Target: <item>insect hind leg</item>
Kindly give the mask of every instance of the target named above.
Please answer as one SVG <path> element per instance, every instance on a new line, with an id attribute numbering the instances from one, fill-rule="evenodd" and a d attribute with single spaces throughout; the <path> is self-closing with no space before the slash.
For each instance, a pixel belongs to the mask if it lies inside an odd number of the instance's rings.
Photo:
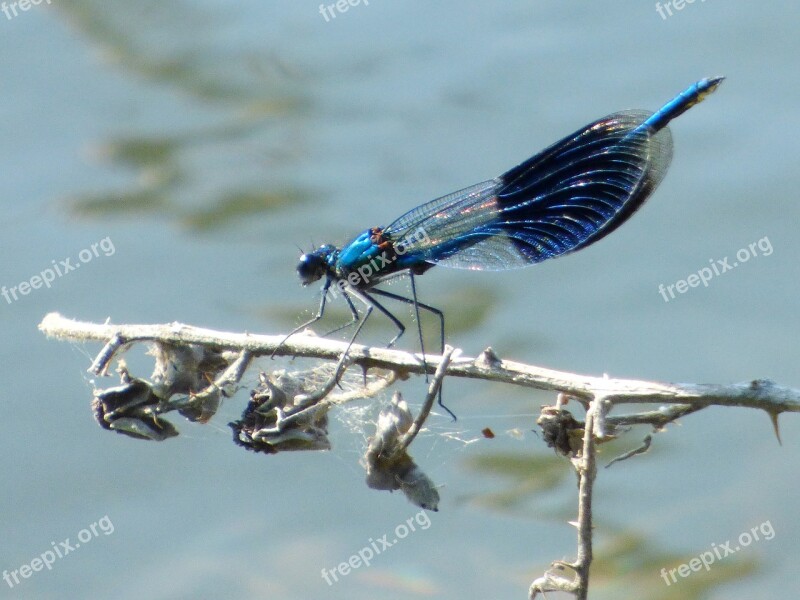
<path id="1" fill-rule="evenodd" d="M 375 294 L 405 303 L 413 305 L 416 311 L 420 343 L 423 359 L 423 363 L 426 368 L 426 381 L 428 380 L 427 375 L 427 364 L 425 356 L 424 343 L 422 337 L 421 323 L 419 317 L 419 309 L 423 309 L 437 316 L 440 321 L 440 335 L 441 353 L 444 353 L 445 341 L 445 330 L 444 313 L 439 309 L 418 301 L 416 295 L 416 287 L 414 281 L 413 274 L 410 274 L 412 285 L 413 298 L 408 298 L 388 291 L 373 288 L 371 292 Z M 456 416 L 447 406 L 443 404 L 442 395 L 442 386 L 440 386 L 438 393 L 438 405 L 452 417 L 454 421 L 458 419 Z"/>
<path id="2" fill-rule="evenodd" d="M 399 331 L 390 341 L 387 345 L 387 348 L 391 348 L 404 333 L 406 328 L 399 319 L 384 306 L 374 298 L 371 294 L 359 289 L 357 293 L 351 290 L 351 292 L 368 305 L 372 306 L 376 308 L 392 321 Z M 372 290 L 372 292 L 379 292 L 379 290 Z"/>
<path id="3" fill-rule="evenodd" d="M 343 289 L 342 294 L 346 301 L 350 310 L 352 317 L 350 321 L 325 333 L 322 337 L 327 337 L 333 334 L 348 328 L 359 322 L 361 316 L 348 294 Z"/>

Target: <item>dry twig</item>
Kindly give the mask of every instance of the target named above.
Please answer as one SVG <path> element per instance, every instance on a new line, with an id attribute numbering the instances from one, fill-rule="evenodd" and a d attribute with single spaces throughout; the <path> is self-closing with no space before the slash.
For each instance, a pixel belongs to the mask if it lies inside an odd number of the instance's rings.
<path id="1" fill-rule="evenodd" d="M 402 489 L 413 503 L 435 511 L 439 498 L 435 487 L 405 451 L 424 422 L 439 386 L 445 376 L 478 379 L 559 393 L 556 406 L 544 406 L 539 421 L 546 441 L 560 453 L 570 457 L 579 477 L 577 558 L 574 562 L 554 561 L 550 570 L 531 584 L 530 599 L 550 591 L 567 591 L 580 600 L 587 598 L 592 554 L 592 488 L 596 475 L 596 445 L 634 425 L 650 425 L 655 433 L 677 419 L 710 406 L 744 407 L 763 410 L 771 419 L 779 440 L 778 417 L 782 412 L 800 412 L 800 391 L 763 379 L 728 385 L 656 382 L 581 375 L 501 359 L 489 348 L 473 359 L 448 348 L 443 356 L 426 356 L 395 350 L 354 344 L 344 358 L 347 343 L 298 333 L 283 344 L 284 336 L 241 334 L 198 328 L 178 323 L 158 325 L 125 325 L 79 322 L 51 312 L 38 326 L 48 337 L 79 342 L 94 341 L 105 344 L 89 369 L 93 374 L 107 375 L 111 362 L 135 342 L 154 344 L 157 361 L 152 383 L 131 377 L 123 363 L 120 367 L 122 385 L 97 392 L 94 407 L 100 425 L 138 438 L 162 440 L 178 434 L 160 415 L 175 409 L 191 420 L 205 422 L 214 413 L 221 397 L 232 394 L 254 357 L 274 355 L 337 361 L 336 367 L 322 385 L 315 371 L 262 375 L 260 390 L 255 390 L 241 421 L 232 424 L 238 444 L 270 454 L 283 450 L 327 450 L 327 410 L 354 397 L 368 397 L 412 374 L 434 373 L 425 407 L 415 421 L 399 394 L 383 412 L 366 457 L 369 485 L 378 489 Z M 359 393 L 333 394 L 342 371 L 354 363 L 364 370 L 381 370 Z M 657 404 L 657 409 L 622 415 L 609 415 L 614 406 L 624 404 Z M 578 421 L 563 406 L 572 398 L 585 408 L 585 422 Z M 652 441 L 649 435 L 644 444 L 611 462 L 643 453 Z"/>

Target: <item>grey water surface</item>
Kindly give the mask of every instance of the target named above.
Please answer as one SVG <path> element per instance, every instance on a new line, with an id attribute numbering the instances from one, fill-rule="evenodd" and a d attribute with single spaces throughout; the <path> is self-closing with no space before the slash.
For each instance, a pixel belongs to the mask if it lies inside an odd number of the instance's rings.
<path id="1" fill-rule="evenodd" d="M 233 445 L 226 423 L 238 417 L 248 396 L 241 390 L 207 426 L 172 419 L 182 436 L 160 443 L 138 441 L 99 429 L 89 408 L 93 385 L 112 386 L 117 379 L 93 380 L 86 370 L 100 345 L 47 341 L 36 326 L 51 310 L 82 320 L 134 323 L 182 322 L 231 331 L 284 333 L 312 314 L 319 296 L 296 280 L 297 246 L 343 242 L 360 230 L 389 222 L 418 203 L 495 176 L 594 118 L 625 108 L 655 109 L 697 79 L 720 74 L 728 77 L 718 92 L 671 124 L 676 150 L 668 176 L 641 211 L 613 235 L 585 251 L 520 271 L 484 273 L 434 269 L 419 280 L 420 295 L 449 315 L 448 340 L 472 356 L 490 344 L 502 357 L 580 373 L 669 381 L 733 383 L 762 377 L 799 387 L 798 263 L 800 83 L 797 7 L 785 1 L 575 2 L 509 0 L 501 3 L 364 0 L 340 8 L 307 1 L 197 1 L 45 0 L 0 11 L 0 285 L 17 293 L 0 297 L 0 451 L 0 572 L 0 599 L 85 599 L 525 598 L 529 584 L 554 560 L 574 555 L 575 476 L 532 431 L 539 408 L 554 395 L 471 381 L 446 381 L 446 402 L 460 420 L 436 413 L 411 453 L 441 488 L 440 512 L 424 516 L 402 496 L 367 490 L 359 460 L 381 399 L 342 411 L 332 422 L 333 451 L 257 456 Z M 595 497 L 596 541 L 592 598 L 704 599 L 797 597 L 799 419 L 784 414 L 780 447 L 766 415 L 743 409 L 708 409 L 657 435 L 650 453 L 599 472 Z M 416 516 L 417 529 L 329 586 L 322 575 Z M 740 550 L 675 581 L 661 575 L 729 541 Z M 739 265 L 694 288 L 677 283 L 724 258 Z M 68 258 L 80 266 L 35 289 L 19 285 Z M 603 453 L 602 463 L 638 444 L 646 431 L 634 431 Z M 44 568 L 37 560 L 68 539 L 73 549 Z M 379 345 L 392 331 L 376 318 L 364 338 Z M 409 381 L 399 387 L 413 404 L 422 399 L 423 382 Z M 148 376 L 149 357 L 134 352 L 128 362 L 138 375 Z M 740 545 L 740 535 L 755 528 L 761 539 Z M 330 323 L 348 314 L 338 305 Z"/>

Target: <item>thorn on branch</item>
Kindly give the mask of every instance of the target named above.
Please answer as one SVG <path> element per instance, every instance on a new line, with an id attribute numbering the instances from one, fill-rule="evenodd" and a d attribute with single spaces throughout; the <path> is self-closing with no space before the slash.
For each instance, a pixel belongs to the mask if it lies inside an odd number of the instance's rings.
<path id="1" fill-rule="evenodd" d="M 780 411 L 767 411 L 772 423 L 775 435 L 780 446 L 782 446 L 782 442 L 780 432 L 779 421 Z"/>
<path id="2" fill-rule="evenodd" d="M 476 364 L 490 368 L 500 365 L 502 361 L 490 345 L 476 358 L 475 362 Z"/>

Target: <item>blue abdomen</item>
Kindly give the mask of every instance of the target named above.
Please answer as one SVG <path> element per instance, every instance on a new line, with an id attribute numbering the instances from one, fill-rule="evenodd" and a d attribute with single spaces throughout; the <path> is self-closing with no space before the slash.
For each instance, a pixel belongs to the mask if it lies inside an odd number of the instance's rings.
<path id="1" fill-rule="evenodd" d="M 704 99 L 708 94 L 713 93 L 725 77 L 714 77 L 701 80 L 690 86 L 647 119 L 642 125 L 650 127 L 654 130 L 658 131 L 666 126 L 670 121 L 684 113 L 690 108 Z"/>

